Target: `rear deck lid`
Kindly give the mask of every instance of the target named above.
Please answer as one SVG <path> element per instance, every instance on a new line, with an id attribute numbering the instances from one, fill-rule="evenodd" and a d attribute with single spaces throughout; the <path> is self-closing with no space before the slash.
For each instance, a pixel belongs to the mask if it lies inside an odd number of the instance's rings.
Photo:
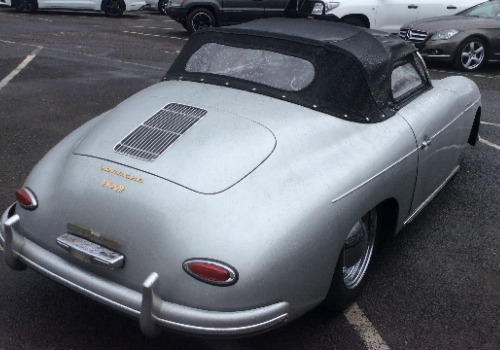
<path id="1" fill-rule="evenodd" d="M 237 115 L 211 107 L 191 105 L 184 103 L 169 102 L 165 97 L 142 97 L 139 102 L 133 98 L 123 103 L 110 112 L 97 128 L 86 137 L 74 150 L 75 155 L 92 157 L 112 162 L 149 173 L 194 191 L 206 194 L 213 194 L 226 190 L 243 179 L 269 157 L 276 145 L 274 134 L 267 128 L 247 117 Z"/>

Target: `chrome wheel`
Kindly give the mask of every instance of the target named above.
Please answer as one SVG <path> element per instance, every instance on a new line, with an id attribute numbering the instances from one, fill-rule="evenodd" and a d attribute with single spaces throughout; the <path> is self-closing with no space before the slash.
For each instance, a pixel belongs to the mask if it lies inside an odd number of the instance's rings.
<path id="1" fill-rule="evenodd" d="M 473 71 L 478 69 L 486 63 L 488 55 L 487 54 L 487 48 L 485 42 L 481 38 L 476 37 L 472 38 L 469 38 L 463 41 L 458 48 L 456 54 L 454 63 L 457 68 L 464 71 Z"/>
<path id="2" fill-rule="evenodd" d="M 343 268 L 342 266 L 344 286 L 348 289 L 353 289 L 357 287 L 363 279 L 368 268 L 374 247 L 377 227 L 377 214 L 375 209 L 373 209 L 366 214 L 354 225 L 344 243 L 344 247 Z"/>
<path id="3" fill-rule="evenodd" d="M 484 47 L 480 42 L 473 41 L 464 48 L 461 54 L 461 61 L 464 68 L 471 70 L 477 68 L 482 62 L 484 58 Z"/>

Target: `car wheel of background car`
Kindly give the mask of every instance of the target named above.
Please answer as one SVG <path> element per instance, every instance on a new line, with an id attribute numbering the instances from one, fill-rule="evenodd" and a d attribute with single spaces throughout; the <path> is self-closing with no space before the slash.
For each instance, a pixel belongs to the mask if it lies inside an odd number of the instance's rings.
<path id="1" fill-rule="evenodd" d="M 121 0 L 103 0 L 102 5 L 102 9 L 107 17 L 121 17 L 126 8 L 124 2 Z"/>
<path id="2" fill-rule="evenodd" d="M 361 27 L 367 27 L 367 26 L 364 21 L 359 18 L 355 16 L 346 16 L 340 20 L 340 22 L 356 26 Z"/>
<path id="3" fill-rule="evenodd" d="M 336 265 L 329 291 L 325 299 L 325 306 L 330 310 L 336 312 L 342 311 L 346 308 L 358 297 L 366 283 L 366 275 L 376 246 L 378 226 L 377 223 L 377 209 L 375 208 L 364 215 L 354 226 L 345 240 L 344 245 Z"/>
<path id="4" fill-rule="evenodd" d="M 14 5 L 17 12 L 23 12 L 34 13 L 38 8 L 38 4 L 36 0 L 16 0 Z"/>
<path id="5" fill-rule="evenodd" d="M 216 26 L 216 21 L 215 17 L 210 10 L 203 8 L 197 8 L 190 13 L 187 18 L 187 29 L 189 33 L 192 33 L 199 30 L 207 28 Z"/>
<path id="6" fill-rule="evenodd" d="M 486 63 L 487 59 L 487 50 L 485 42 L 481 39 L 477 37 L 473 37 L 465 40 L 460 44 L 457 50 L 454 63 L 457 69 L 464 71 L 474 71 L 482 67 Z"/>
<path id="7" fill-rule="evenodd" d="M 165 15 L 167 14 L 167 6 L 168 0 L 159 0 L 158 5 L 158 12 Z"/>

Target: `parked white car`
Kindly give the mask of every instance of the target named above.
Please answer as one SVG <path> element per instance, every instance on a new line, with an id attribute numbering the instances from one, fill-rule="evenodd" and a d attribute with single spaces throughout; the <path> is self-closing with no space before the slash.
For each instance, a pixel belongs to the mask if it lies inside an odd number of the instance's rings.
<path id="1" fill-rule="evenodd" d="M 439 16 L 452 15 L 485 1 L 477 0 L 341 0 L 337 1 L 327 0 L 292 0 L 295 10 L 302 15 L 312 17 L 318 17 L 322 19 L 335 18 L 335 15 L 342 22 L 358 26 L 376 29 L 392 33 L 398 33 L 401 26 L 407 23 L 422 19 Z"/>
<path id="2" fill-rule="evenodd" d="M 90 10 L 103 11 L 108 17 L 120 17 L 124 11 L 136 11 L 146 6 L 146 2 L 142 0 L 66 0 L 4 0 L 5 4 L 13 7 L 20 12 L 28 12 L 32 13 L 39 9 L 63 9 L 86 10 Z"/>

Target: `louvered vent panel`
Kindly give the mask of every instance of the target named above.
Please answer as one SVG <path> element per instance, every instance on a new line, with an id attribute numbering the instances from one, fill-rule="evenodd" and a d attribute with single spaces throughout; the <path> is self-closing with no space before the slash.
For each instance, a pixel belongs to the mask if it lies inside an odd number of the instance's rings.
<path id="1" fill-rule="evenodd" d="M 115 152 L 147 161 L 153 161 L 157 158 L 183 134 L 197 122 L 206 115 L 207 111 L 202 109 L 173 103 L 166 106 L 134 130 L 122 140 L 113 148 Z"/>

